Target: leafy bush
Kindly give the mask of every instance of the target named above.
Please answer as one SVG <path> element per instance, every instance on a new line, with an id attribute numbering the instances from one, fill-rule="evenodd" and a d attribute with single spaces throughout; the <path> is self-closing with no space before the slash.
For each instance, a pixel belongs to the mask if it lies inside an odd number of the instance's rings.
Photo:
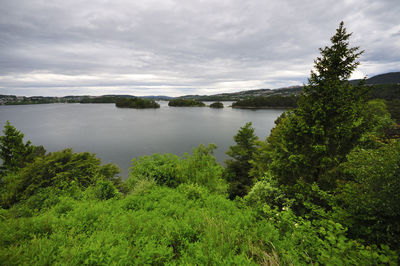
<path id="1" fill-rule="evenodd" d="M 132 190 L 141 181 L 153 181 L 159 185 L 163 185 L 174 188 L 183 183 L 189 183 L 201 185 L 216 193 L 225 193 L 227 188 L 226 184 L 222 178 L 223 168 L 216 162 L 215 158 L 212 154 L 216 146 L 212 144 L 208 145 L 207 147 L 201 144 L 197 148 L 193 149 L 193 155 L 185 154 L 183 158 L 170 154 L 156 154 L 149 156 L 144 156 L 137 159 L 133 159 L 130 175 L 130 178 L 126 181 Z"/>
<path id="2" fill-rule="evenodd" d="M 181 182 L 178 178 L 177 174 L 180 162 L 178 156 L 171 154 L 154 154 L 150 156 L 143 156 L 138 159 L 132 159 L 132 166 L 130 169 L 130 177 L 127 181 L 127 184 L 131 187 L 129 188 L 134 188 L 136 184 L 139 180 L 154 181 L 160 185 L 165 185 L 171 187 L 175 187 Z"/>
<path id="3" fill-rule="evenodd" d="M 19 201 L 26 200 L 30 197 L 35 195 L 38 202 L 36 207 L 39 207 L 41 200 L 39 200 L 40 194 L 46 191 L 52 191 L 59 194 L 63 191 L 69 191 L 73 194 L 75 190 L 70 188 L 84 189 L 91 185 L 95 184 L 99 180 L 115 180 L 115 176 L 120 170 L 114 165 L 108 164 L 101 166 L 101 160 L 96 158 L 94 154 L 86 153 L 73 153 L 71 149 L 67 149 L 59 152 L 50 153 L 43 157 L 37 157 L 34 162 L 30 163 L 25 167 L 19 170 L 18 174 L 11 174 L 6 176 L 3 180 L 4 184 L 1 203 L 3 207 L 9 207 Z M 48 188 L 50 190 L 42 190 Z"/>
<path id="4" fill-rule="evenodd" d="M 342 165 L 343 171 L 346 176 L 346 181 L 342 182 L 338 189 L 338 197 L 347 213 L 344 223 L 350 228 L 351 237 L 364 239 L 371 243 L 379 244 L 384 243 L 389 245 L 395 249 L 400 249 L 400 243 L 399 239 L 400 231 L 400 204 L 400 142 L 396 141 L 384 144 L 379 149 L 356 149 L 348 155 L 348 161 Z"/>
<path id="5" fill-rule="evenodd" d="M 94 194 L 97 199 L 102 200 L 106 200 L 117 197 L 118 196 L 118 192 L 113 183 L 107 180 L 98 180 L 94 188 Z"/>
<path id="6" fill-rule="evenodd" d="M 192 155 L 186 154 L 185 153 L 184 158 L 180 163 L 180 171 L 178 172 L 179 178 L 184 183 L 188 183 L 197 184 L 206 188 L 210 191 L 221 194 L 225 194 L 227 190 L 227 185 L 225 181 L 222 177 L 223 172 L 223 168 L 216 161 L 215 157 L 213 155 L 213 151 L 218 147 L 214 144 L 210 144 L 207 146 L 200 144 L 198 147 L 193 149 Z"/>

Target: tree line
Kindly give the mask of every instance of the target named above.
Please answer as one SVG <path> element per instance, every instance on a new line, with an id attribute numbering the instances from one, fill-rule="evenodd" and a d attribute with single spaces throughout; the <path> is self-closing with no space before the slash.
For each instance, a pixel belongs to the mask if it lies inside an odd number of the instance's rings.
<path id="1" fill-rule="evenodd" d="M 286 96 L 273 95 L 275 96 L 259 96 L 251 98 L 239 100 L 233 103 L 231 107 L 238 108 L 294 108 L 297 106 L 298 96 L 294 95 Z"/>

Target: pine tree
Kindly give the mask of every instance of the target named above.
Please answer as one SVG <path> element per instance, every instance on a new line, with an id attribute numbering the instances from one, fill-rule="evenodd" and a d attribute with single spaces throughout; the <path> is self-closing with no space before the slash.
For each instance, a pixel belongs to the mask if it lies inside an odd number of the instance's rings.
<path id="1" fill-rule="evenodd" d="M 226 171 L 225 175 L 227 180 L 229 183 L 229 190 L 230 198 L 233 199 L 237 196 L 242 197 L 247 194 L 253 184 L 253 179 L 249 176 L 249 172 L 252 166 L 251 162 L 253 155 L 257 150 L 257 145 L 258 137 L 254 133 L 254 128 L 252 128 L 252 123 L 248 122 L 242 127 L 234 137 L 236 145 L 230 147 L 226 154 L 233 158 L 226 160 Z"/>
<path id="2" fill-rule="evenodd" d="M 316 182 L 328 188 L 333 186 L 334 181 L 329 176 L 329 171 L 338 165 L 355 145 L 365 131 L 366 125 L 363 115 L 363 110 L 366 102 L 367 90 L 364 85 L 352 86 L 347 80 L 359 64 L 357 58 L 363 53 L 358 51 L 359 47 L 349 48 L 349 39 L 351 35 L 346 32 L 342 21 L 335 34 L 331 39 L 331 46 L 320 49 L 321 56 L 316 59 L 314 68 L 309 79 L 309 84 L 305 86 L 297 108 L 287 113 L 275 130 L 274 139 L 269 140 L 273 148 L 271 170 L 278 178 L 281 184 L 295 184 L 299 178 L 308 183 Z"/>

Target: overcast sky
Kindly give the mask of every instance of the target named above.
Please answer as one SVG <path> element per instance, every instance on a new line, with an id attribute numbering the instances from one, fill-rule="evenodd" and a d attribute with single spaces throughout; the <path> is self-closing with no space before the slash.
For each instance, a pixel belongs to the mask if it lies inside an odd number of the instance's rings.
<path id="1" fill-rule="evenodd" d="M 360 66 L 352 78 L 358 78 L 400 70 L 400 0 L 247 0 L 109 0 L 0 0 L 0 94 L 61 96 L 74 95 L 130 94 L 135 95 L 165 95 L 174 96 L 190 94 L 212 94 L 262 88 L 276 88 L 302 84 L 306 82 L 319 48 L 329 44 L 329 39 L 334 33 L 342 19 L 348 31 L 353 33 L 351 44 L 365 50 Z"/>

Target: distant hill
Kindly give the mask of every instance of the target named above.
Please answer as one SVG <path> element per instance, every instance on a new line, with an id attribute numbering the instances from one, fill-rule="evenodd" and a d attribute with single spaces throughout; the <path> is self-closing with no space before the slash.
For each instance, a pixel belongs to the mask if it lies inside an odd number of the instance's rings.
<path id="1" fill-rule="evenodd" d="M 210 95 L 187 95 L 178 97 L 176 98 L 183 99 L 193 99 L 201 101 L 234 101 L 252 98 L 252 97 L 265 96 L 263 97 L 274 96 L 287 96 L 298 95 L 302 92 L 303 86 L 293 86 L 289 87 L 285 87 L 277 89 L 261 89 L 242 91 L 230 93 L 225 93 Z M 366 85 L 374 85 L 372 91 L 372 96 L 378 98 L 388 98 L 393 97 L 393 92 L 397 93 L 398 89 L 400 85 L 400 72 L 392 72 L 374 76 L 366 80 Z M 359 83 L 360 79 L 352 80 L 349 82 L 355 85 Z M 385 97 L 384 97 L 380 94 L 385 94 Z M 399 95 L 396 97 L 400 97 L 400 93 Z"/>
<path id="2" fill-rule="evenodd" d="M 242 99 L 246 99 L 259 96 L 265 96 L 263 97 L 272 96 L 281 96 L 298 95 L 302 90 L 302 86 L 290 86 L 292 87 L 287 87 L 271 90 L 273 89 L 262 89 L 242 91 L 230 93 L 225 93 L 210 95 L 187 95 L 178 97 L 176 98 L 183 99 L 194 99 L 200 101 L 234 101 Z"/>
<path id="3" fill-rule="evenodd" d="M 174 97 L 166 96 L 162 95 L 158 95 L 156 96 L 140 96 L 140 98 L 144 98 L 154 100 L 166 100 L 166 101 L 176 98 Z"/>
<path id="4" fill-rule="evenodd" d="M 389 84 L 395 84 L 400 83 L 400 72 L 389 72 L 391 73 L 387 73 L 374 76 L 370 78 L 366 79 L 366 84 L 370 85 Z M 358 80 L 351 80 L 350 82 L 353 84 L 357 84 L 361 79 L 356 79 Z"/>
<path id="5" fill-rule="evenodd" d="M 98 96 L 99 97 L 111 97 L 126 98 L 136 98 L 136 96 L 130 95 L 124 95 L 112 94 L 108 94 L 110 95 L 106 95 Z"/>
<path id="6" fill-rule="evenodd" d="M 393 72 L 384 74 L 374 76 L 368 79 L 367 80 L 367 84 L 387 84 L 400 83 L 400 72 Z"/>

